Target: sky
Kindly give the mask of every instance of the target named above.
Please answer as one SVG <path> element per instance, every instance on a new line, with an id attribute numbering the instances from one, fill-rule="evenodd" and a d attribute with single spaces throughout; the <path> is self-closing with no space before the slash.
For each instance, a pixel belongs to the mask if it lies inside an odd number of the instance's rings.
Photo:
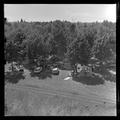
<path id="1" fill-rule="evenodd" d="M 59 20 L 66 20 L 72 22 L 97 22 L 95 21 L 101 22 L 105 20 L 111 21 L 112 22 L 116 22 L 116 4 L 4 4 L 4 18 L 5 16 L 8 20 L 9 21 L 16 21 L 21 20 L 21 18 L 26 21 L 30 22 L 31 21 L 42 21 L 40 22 Z"/>

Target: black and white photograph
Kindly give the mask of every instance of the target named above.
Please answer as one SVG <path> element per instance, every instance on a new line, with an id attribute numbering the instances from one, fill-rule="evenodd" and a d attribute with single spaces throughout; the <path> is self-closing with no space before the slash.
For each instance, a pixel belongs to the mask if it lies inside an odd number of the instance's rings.
<path id="1" fill-rule="evenodd" d="M 116 13 L 117 9 L 116 8 L 117 4 L 4 4 L 4 54 L 5 58 L 4 73 L 4 116 L 117 116 L 116 97 Z"/>

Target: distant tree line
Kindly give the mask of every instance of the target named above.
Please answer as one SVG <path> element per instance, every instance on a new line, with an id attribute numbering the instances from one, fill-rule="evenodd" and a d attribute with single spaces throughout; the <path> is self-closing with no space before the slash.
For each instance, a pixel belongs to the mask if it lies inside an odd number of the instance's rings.
<path id="1" fill-rule="evenodd" d="M 5 41 L 6 39 L 5 48 L 5 57 L 6 61 L 10 62 L 15 61 L 24 61 L 26 60 L 30 63 L 34 62 L 34 58 L 35 59 L 39 57 L 44 57 L 42 58 L 46 59 L 50 56 L 54 55 L 58 57 L 62 60 L 66 58 L 69 59 L 70 63 L 73 65 L 77 62 L 85 65 L 89 64 L 90 58 L 94 56 L 96 58 L 100 61 L 114 60 L 113 57 L 116 52 L 116 23 L 108 22 L 109 21 L 104 21 L 101 23 L 97 22 L 89 23 L 80 23 L 82 22 L 73 23 L 66 21 L 61 21 L 59 20 L 47 22 L 28 22 L 21 20 L 23 21 L 17 22 L 10 22 L 5 19 L 4 25 Z"/>

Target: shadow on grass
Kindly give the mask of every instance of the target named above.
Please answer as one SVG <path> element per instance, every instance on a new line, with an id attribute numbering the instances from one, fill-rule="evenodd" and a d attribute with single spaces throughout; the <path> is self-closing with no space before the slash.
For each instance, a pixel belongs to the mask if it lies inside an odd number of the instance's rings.
<path id="1" fill-rule="evenodd" d="M 62 67 L 57 67 L 61 70 L 69 70 L 69 71 L 74 69 L 70 68 Z"/>
<path id="2" fill-rule="evenodd" d="M 6 82 L 10 83 L 15 84 L 19 82 L 19 80 L 24 79 L 26 78 L 23 76 L 23 72 L 7 72 L 5 76 L 5 82 Z"/>
<path id="3" fill-rule="evenodd" d="M 71 66 L 68 66 L 64 64 L 58 64 L 58 68 L 61 70 L 73 70 Z"/>
<path id="4" fill-rule="evenodd" d="M 29 64 L 25 63 L 27 64 L 23 64 L 24 68 L 29 70 L 30 71 L 34 70 L 35 66 L 34 64 Z"/>
<path id="5" fill-rule="evenodd" d="M 74 76 L 73 79 L 74 81 L 79 82 L 83 84 L 90 85 L 99 85 L 104 84 L 105 81 L 101 78 L 97 76 L 91 77 L 92 76 L 87 77 L 89 76 L 80 76 L 79 78 Z"/>
<path id="6" fill-rule="evenodd" d="M 52 74 L 51 70 L 47 69 L 42 71 L 39 73 L 34 73 L 35 65 L 33 64 L 24 64 L 24 68 L 29 70 L 30 72 L 30 76 L 33 77 L 37 77 L 41 80 L 43 80 L 47 78 L 52 78 Z"/>
<path id="7" fill-rule="evenodd" d="M 104 78 L 103 80 L 102 76 L 95 74 L 89 75 L 88 77 L 89 72 L 88 74 L 84 74 L 80 73 L 82 74 L 73 74 L 73 80 L 77 82 L 79 82 L 83 84 L 90 85 L 100 85 L 105 83 Z"/>
<path id="8" fill-rule="evenodd" d="M 43 80 L 47 78 L 52 78 L 52 72 L 49 70 L 45 70 L 39 73 L 34 73 L 32 70 L 30 74 L 31 76 L 32 77 L 38 77 L 38 78 Z"/>
<path id="9" fill-rule="evenodd" d="M 104 78 L 106 81 L 115 82 L 116 82 L 116 75 L 112 75 L 107 69 L 96 69 L 96 71 L 94 72 L 101 74 Z"/>
<path id="10" fill-rule="evenodd" d="M 73 76 L 73 80 L 79 82 L 80 82 L 87 85 L 97 85 L 104 84 L 105 81 L 116 82 L 116 75 L 112 75 L 107 69 L 101 68 L 103 69 L 97 69 L 96 68 L 95 73 L 101 74 L 99 75 L 102 75 L 103 78 L 100 77 L 95 75 L 94 77 L 90 76 L 89 77 L 87 76 L 81 76 L 79 77 Z"/>

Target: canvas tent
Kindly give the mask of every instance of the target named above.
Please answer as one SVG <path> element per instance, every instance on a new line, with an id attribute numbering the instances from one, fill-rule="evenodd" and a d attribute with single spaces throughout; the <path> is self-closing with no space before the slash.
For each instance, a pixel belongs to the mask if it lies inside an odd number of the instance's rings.
<path id="1" fill-rule="evenodd" d="M 84 65 L 78 64 L 76 64 L 76 72 L 79 73 L 83 74 L 81 73 L 85 74 L 85 72 L 93 73 L 92 72 L 92 68 Z"/>
<path id="2" fill-rule="evenodd" d="M 76 67 L 77 71 L 77 72 L 81 72 L 83 68 L 84 67 L 80 65 L 82 64 L 77 64 L 77 69 Z"/>

